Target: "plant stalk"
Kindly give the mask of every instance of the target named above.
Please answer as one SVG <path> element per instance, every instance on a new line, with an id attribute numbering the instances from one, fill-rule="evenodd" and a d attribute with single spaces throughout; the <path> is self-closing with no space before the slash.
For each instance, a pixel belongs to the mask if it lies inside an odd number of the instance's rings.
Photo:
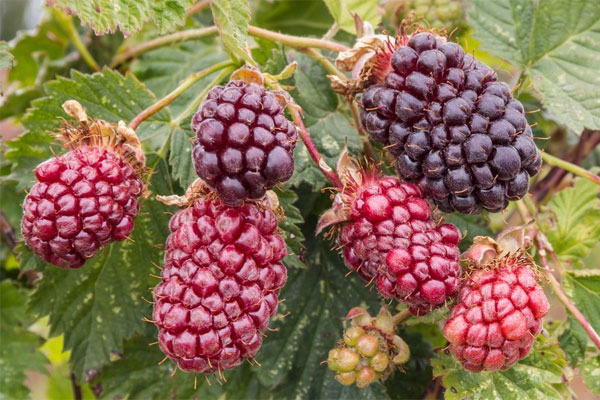
<path id="1" fill-rule="evenodd" d="M 139 56 L 141 54 L 162 46 L 181 41 L 199 39 L 219 33 L 215 25 L 210 27 L 186 30 L 163 36 L 157 38 L 144 43 L 142 43 L 119 54 L 115 57 L 110 65 L 111 68 L 115 68 L 129 59 Z"/>
<path id="2" fill-rule="evenodd" d="M 248 26 L 248 34 L 252 35 L 252 36 L 271 40 L 295 48 L 316 48 L 333 52 L 340 52 L 348 50 L 349 48 L 342 44 L 326 40 L 314 38 L 295 36 L 271 31 L 254 26 Z"/>
<path id="3" fill-rule="evenodd" d="M 217 71 L 232 65 L 231 60 L 226 60 L 203 70 L 191 74 L 180 83 L 179 86 L 160 100 L 144 110 L 140 113 L 130 122 L 129 127 L 135 130 L 142 122 L 170 104 L 191 86 L 201 79 Z"/>
<path id="4" fill-rule="evenodd" d="M 192 6 L 186 11 L 186 15 L 189 16 L 200 12 L 210 5 L 210 0 L 202 0 Z"/>
<path id="5" fill-rule="evenodd" d="M 304 124 L 301 115 L 301 110 L 299 106 L 291 102 L 286 106 L 294 122 L 298 129 L 300 137 L 307 149 L 311 157 L 317 166 L 329 181 L 337 188 L 342 189 L 343 185 L 338 175 L 325 161 L 319 152 L 311 138 L 310 134 Z"/>
<path id="6" fill-rule="evenodd" d="M 600 186 L 600 177 L 583 168 L 554 156 L 553 156 L 546 152 L 541 152 L 542 157 L 545 162 L 550 165 L 558 167 L 589 180 Z"/>
<path id="7" fill-rule="evenodd" d="M 54 10 L 54 13 L 61 25 L 66 31 L 71 41 L 81 56 L 84 61 L 92 70 L 96 72 L 100 72 L 101 68 L 95 60 L 81 39 L 73 22 L 73 17 L 66 15 L 62 12 L 58 10 Z"/>
<path id="8" fill-rule="evenodd" d="M 562 287 L 550 269 L 547 262 L 545 246 L 540 237 L 536 236 L 536 240 L 542 266 L 542 270 L 553 291 L 557 297 L 583 328 L 596 346 L 600 349 L 600 337 L 591 325 L 586 318 L 576 306 L 569 298 L 564 291 Z"/>

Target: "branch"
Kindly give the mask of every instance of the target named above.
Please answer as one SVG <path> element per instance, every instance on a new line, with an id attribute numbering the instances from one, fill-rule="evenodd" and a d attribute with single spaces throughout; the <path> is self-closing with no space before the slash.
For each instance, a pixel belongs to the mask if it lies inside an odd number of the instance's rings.
<path id="1" fill-rule="evenodd" d="M 114 68 L 131 58 L 136 57 L 143 53 L 159 47 L 181 41 L 198 39 L 217 34 L 218 31 L 216 26 L 203 28 L 186 30 L 159 37 L 131 48 L 117 55 L 113 60 L 109 67 Z M 292 47 L 300 49 L 307 48 L 316 48 L 336 52 L 348 50 L 348 46 L 334 42 L 320 39 L 303 37 L 283 34 L 252 26 L 248 26 L 248 34 L 253 36 L 268 39 Z"/>
<path id="2" fill-rule="evenodd" d="M 561 285 L 557 280 L 548 265 L 546 254 L 546 247 L 538 233 L 536 235 L 536 241 L 544 275 L 548 279 L 550 286 L 558 298 L 583 328 L 596 346 L 600 349 L 600 337 L 581 312 L 565 293 Z"/>
<path id="3" fill-rule="evenodd" d="M 576 175 L 580 176 L 593 182 L 600 186 L 600 177 L 594 174 L 583 168 L 554 156 L 553 156 L 546 152 L 541 152 L 542 157 L 545 162 L 550 165 L 559 167 Z"/>
<path id="4" fill-rule="evenodd" d="M 233 65 L 231 61 L 227 60 L 216 64 L 208 68 L 191 74 L 179 84 L 179 86 L 160 100 L 141 112 L 130 122 L 129 127 L 135 130 L 142 122 L 170 104 L 191 86 L 201 79 L 217 71 L 230 66 Z"/>
<path id="5" fill-rule="evenodd" d="M 159 47 L 181 41 L 199 39 L 219 33 L 215 25 L 210 27 L 181 31 L 171 34 L 159 37 L 131 48 L 119 54 L 117 54 L 110 65 L 111 68 L 115 68 L 130 58 L 138 57 L 141 54 Z"/>
<path id="6" fill-rule="evenodd" d="M 282 44 L 288 46 L 296 48 L 314 48 L 331 51 L 332 52 L 340 52 L 348 50 L 350 48 L 345 45 L 331 41 L 321 39 L 289 35 L 271 31 L 254 26 L 248 26 L 248 34 L 257 37 L 271 40 Z"/>
<path id="7" fill-rule="evenodd" d="M 189 18 L 189 16 L 194 14 L 200 12 L 210 5 L 210 0 L 203 0 L 195 4 L 186 11 L 186 14 Z"/>
<path id="8" fill-rule="evenodd" d="M 73 22 L 73 20 L 71 16 L 66 15 L 60 11 L 55 9 L 54 12 L 55 16 L 61 25 L 65 30 L 71 41 L 81 56 L 84 61 L 92 70 L 100 73 L 101 69 L 82 41 Z"/>
<path id="9" fill-rule="evenodd" d="M 307 149 L 311 157 L 317 166 L 329 181 L 338 188 L 342 189 L 343 185 L 338 175 L 325 161 L 319 152 L 303 122 L 301 115 L 301 109 L 297 104 L 290 102 L 287 107 L 294 122 L 298 129 L 300 137 Z"/>

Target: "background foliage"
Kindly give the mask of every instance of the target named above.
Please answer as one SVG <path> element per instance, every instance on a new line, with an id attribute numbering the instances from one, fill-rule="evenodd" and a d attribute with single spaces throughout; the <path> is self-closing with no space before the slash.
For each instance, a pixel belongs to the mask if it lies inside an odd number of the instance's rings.
<path id="1" fill-rule="evenodd" d="M 277 190 L 288 219 L 280 223 L 288 242 L 288 282 L 282 292 L 284 318 L 275 318 L 258 358 L 262 365 L 245 365 L 226 374 L 227 383 L 222 386 L 199 379 L 196 391 L 193 376 L 180 372 L 172 376 L 173 363 L 157 364 L 163 357 L 157 346 L 147 347 L 156 340 L 156 328 L 141 321 L 151 315 L 150 288 L 156 284 L 154 263 L 160 264 L 170 209 L 155 201 L 154 195 L 181 194 L 196 175 L 190 161 L 190 107 L 203 89 L 218 76 L 216 72 L 200 80 L 174 102 L 137 128 L 153 172 L 150 189 L 153 194 L 143 205 L 130 241 L 114 244 L 102 250 L 79 271 L 65 271 L 39 261 L 22 245 L 11 249 L 10 232 L 4 234 L 0 250 L 0 398 L 27 398 L 30 390 L 25 384 L 26 372 L 33 370 L 48 376 L 45 394 L 48 398 L 215 398 L 224 394 L 228 398 L 422 398 L 425 394 L 455 398 L 567 398 L 572 395 L 570 381 L 579 374 L 590 392 L 600 395 L 599 354 L 579 324 L 553 300 L 553 314 L 530 356 L 507 372 L 476 374 L 465 372 L 442 349 L 446 344 L 438 324 L 445 311 L 420 320 L 410 320 L 400 329 L 413 355 L 403 372 L 397 372 L 387 381 L 362 390 L 340 386 L 322 362 L 342 333 L 342 318 L 351 306 L 362 305 L 377 310 L 381 300 L 354 275 L 345 277 L 347 270 L 329 242 L 313 235 L 317 218 L 331 203 L 320 191 L 328 185 L 301 143 L 295 151 L 296 171 L 292 180 Z M 4 142 L 0 169 L 0 208 L 5 218 L 18 231 L 25 191 L 32 183 L 34 166 L 60 151 L 51 137 L 65 116 L 60 104 L 69 99 L 78 100 L 94 118 L 126 122 L 175 88 L 187 76 L 228 58 L 257 62 L 263 72 L 278 73 L 292 60 L 299 65 L 294 75 L 281 83 L 294 88 L 290 93 L 304 111 L 305 123 L 322 155 L 331 166 L 346 143 L 354 156 L 363 150 L 347 100 L 332 92 L 325 67 L 305 53 L 269 40 L 251 37 L 249 24 L 290 34 L 319 37 L 326 34 L 347 45 L 354 43 L 355 26 L 350 10 L 375 26 L 383 20 L 377 0 L 327 0 L 323 1 L 213 0 L 211 6 L 186 16 L 193 0 L 119 0 L 55 0 L 55 6 L 77 16 L 73 18 L 49 9 L 35 31 L 21 32 L 8 43 L 0 43 L 0 68 L 9 68 L 0 114 L 25 130 L 18 138 Z M 528 111 L 543 110 L 528 117 L 536 136 L 551 139 L 538 144 L 548 152 L 590 168 L 600 165 L 600 152 L 597 147 L 600 124 L 600 3 L 592 0 L 475 0 L 464 3 L 469 29 L 458 39 L 481 59 L 494 66 L 510 85 L 520 85 L 517 95 Z M 600 331 L 600 201 L 595 183 L 563 176 L 556 182 L 557 169 L 547 165 L 532 187 L 538 221 L 561 262 L 564 289 L 596 331 Z M 447 216 L 467 236 L 460 246 L 466 249 L 475 235 L 490 235 L 522 222 L 512 206 L 501 215 Z M 110 68 L 113 58 L 137 45 L 170 32 L 201 28 L 217 25 L 221 36 L 181 41 L 155 48 Z M 96 71 L 82 59 L 73 40 L 72 26 L 102 70 Z"/>

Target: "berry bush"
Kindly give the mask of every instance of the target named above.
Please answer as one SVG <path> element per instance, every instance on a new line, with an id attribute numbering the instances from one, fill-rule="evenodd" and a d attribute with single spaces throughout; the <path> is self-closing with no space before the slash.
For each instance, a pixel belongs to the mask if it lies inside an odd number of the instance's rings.
<path id="1" fill-rule="evenodd" d="M 38 26 L 0 44 L 2 153 L 0 169 L 0 398 L 95 399 L 270 399 L 455 399 L 594 398 L 600 395 L 600 106 L 600 6 L 597 1 L 517 0 L 319 0 L 303 1 L 233 0 L 111 1 L 55 0 L 46 4 Z"/>

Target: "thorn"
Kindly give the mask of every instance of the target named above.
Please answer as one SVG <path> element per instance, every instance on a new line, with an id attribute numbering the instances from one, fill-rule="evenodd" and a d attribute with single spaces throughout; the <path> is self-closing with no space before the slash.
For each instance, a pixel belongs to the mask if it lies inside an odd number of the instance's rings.
<path id="1" fill-rule="evenodd" d="M 154 278 L 161 279 L 162 281 L 162 277 L 156 275 L 151 273 L 151 274 L 148 275 Z"/>
<path id="2" fill-rule="evenodd" d="M 211 369 L 213 368 L 211 362 L 210 363 L 210 358 L 207 358 L 207 360 L 208 364 Z"/>
<path id="3" fill-rule="evenodd" d="M 272 332 L 277 332 L 280 330 L 277 328 L 271 328 L 268 326 L 267 325 L 266 329 Z"/>
<path id="4" fill-rule="evenodd" d="M 527 114 L 531 114 L 536 113 L 541 111 L 541 109 L 534 109 L 536 110 L 526 111 L 523 113 Z"/>
<path id="5" fill-rule="evenodd" d="M 252 357 L 253 361 L 260 367 L 263 365 L 255 359 L 257 358 Z"/>
<path id="6" fill-rule="evenodd" d="M 142 321 L 150 323 L 156 324 L 156 321 L 148 319 L 149 318 L 144 317 L 143 316 Z"/>
<path id="7" fill-rule="evenodd" d="M 198 375 L 194 374 L 194 390 L 198 389 L 197 388 L 197 376 Z"/>
<path id="8" fill-rule="evenodd" d="M 178 369 L 176 366 L 173 371 L 170 375 L 170 378 L 174 377 L 176 373 L 178 370 Z"/>
<path id="9" fill-rule="evenodd" d="M 157 344 L 160 342 L 156 341 L 154 342 L 152 342 L 148 344 L 148 346 L 152 346 Z"/>
<path id="10" fill-rule="evenodd" d="M 150 304 L 154 304 L 156 303 L 147 299 L 143 296 L 141 298 L 146 302 Z"/>
<path id="11" fill-rule="evenodd" d="M 158 361 L 158 365 L 162 365 L 168 358 L 166 355 L 159 363 Z"/>
<path id="12" fill-rule="evenodd" d="M 284 318 L 290 315 L 291 314 L 288 310 L 288 312 L 284 314 L 276 314 L 275 316 L 280 318 Z"/>
<path id="13" fill-rule="evenodd" d="M 213 386 L 212 385 L 207 375 L 205 373 L 204 375 L 205 379 L 209 386 Z M 196 380 L 196 376 L 195 374 L 195 378 Z"/>
<path id="14" fill-rule="evenodd" d="M 128 236 L 126 236 L 125 239 L 126 240 L 130 242 L 135 243 L 135 240 Z"/>
<path id="15" fill-rule="evenodd" d="M 161 267 L 157 264 L 155 262 L 151 261 L 151 263 L 152 265 L 160 270 L 162 270 L 162 267 Z"/>

